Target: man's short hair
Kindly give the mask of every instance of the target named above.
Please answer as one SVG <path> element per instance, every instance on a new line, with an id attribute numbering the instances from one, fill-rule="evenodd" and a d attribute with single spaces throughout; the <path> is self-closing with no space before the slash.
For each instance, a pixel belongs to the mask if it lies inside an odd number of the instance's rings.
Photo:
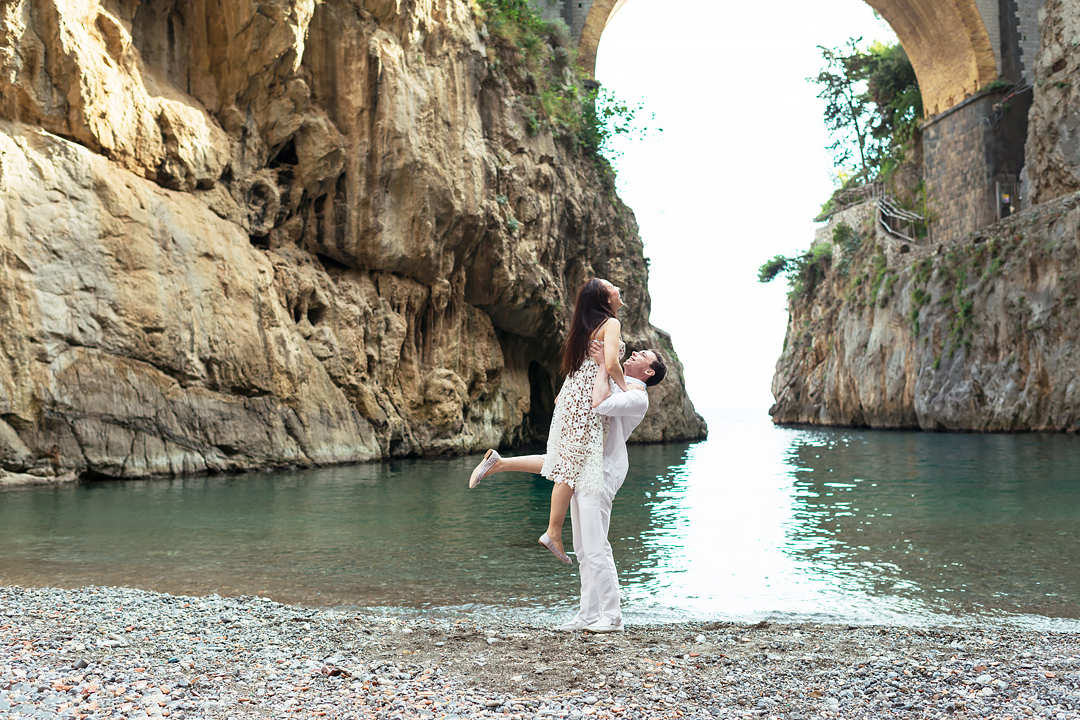
<path id="1" fill-rule="evenodd" d="M 667 370 L 666 366 L 660 353 L 655 350 L 651 350 L 656 359 L 649 366 L 655 373 L 644 381 L 647 386 L 654 386 L 663 380 L 666 374 Z"/>

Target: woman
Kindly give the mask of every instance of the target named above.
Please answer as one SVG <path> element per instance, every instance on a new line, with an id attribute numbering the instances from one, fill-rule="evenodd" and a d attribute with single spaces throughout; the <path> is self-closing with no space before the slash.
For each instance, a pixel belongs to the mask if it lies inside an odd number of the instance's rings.
<path id="1" fill-rule="evenodd" d="M 473 488 L 483 478 L 496 472 L 519 471 L 538 473 L 552 480 L 553 485 L 548 528 L 538 541 L 563 562 L 570 565 L 571 560 L 565 553 L 562 538 L 564 519 L 575 490 L 594 490 L 602 487 L 604 426 L 602 418 L 591 409 L 593 388 L 600 367 L 588 354 L 589 342 L 601 342 L 604 348 L 604 364 L 611 379 L 626 391 L 626 385 L 620 360 L 625 348 L 621 338 L 621 326 L 615 315 L 622 305 L 619 289 L 608 281 L 594 278 L 585 283 L 578 294 L 569 332 L 563 346 L 561 371 L 566 378 L 556 399 L 545 455 L 502 459 L 495 450 L 488 450 L 483 461 L 473 471 L 468 487 Z"/>

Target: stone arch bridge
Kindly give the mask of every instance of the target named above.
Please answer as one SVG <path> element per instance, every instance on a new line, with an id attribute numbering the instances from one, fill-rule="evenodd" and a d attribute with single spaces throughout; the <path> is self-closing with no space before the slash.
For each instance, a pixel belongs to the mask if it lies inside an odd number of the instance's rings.
<path id="1" fill-rule="evenodd" d="M 1022 170 L 1027 111 L 1030 105 L 1035 59 L 1039 47 L 1038 12 L 1044 0 L 864 0 L 889 23 L 910 58 L 920 86 L 926 115 L 924 123 L 924 169 L 929 201 L 935 220 L 932 231 L 936 240 L 950 241 L 997 220 L 1001 211 L 998 189 L 1005 183 L 1017 183 Z M 579 62 L 592 74 L 598 47 L 604 28 L 629 0 L 530 0 L 546 18 L 563 18 L 578 41 Z M 1009 103 L 1001 102 L 1009 94 Z"/>

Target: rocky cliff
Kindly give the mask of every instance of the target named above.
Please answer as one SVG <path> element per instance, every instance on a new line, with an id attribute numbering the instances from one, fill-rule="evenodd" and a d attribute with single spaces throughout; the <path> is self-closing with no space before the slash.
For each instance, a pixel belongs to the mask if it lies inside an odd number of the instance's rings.
<path id="1" fill-rule="evenodd" d="M 1080 190 L 1080 7 L 1070 0 L 1047 0 L 1040 13 L 1041 49 L 1035 64 L 1035 91 L 1029 117 L 1028 139 L 1026 145 L 1026 169 L 1031 185 L 1031 202 L 1038 203 Z"/>
<path id="2" fill-rule="evenodd" d="M 776 403 L 770 411 L 775 422 L 902 428 L 996 431 L 1039 430 L 1080 431 L 1080 325 L 1076 321 L 1080 284 L 1080 194 L 1073 194 L 1017 215 L 962 244 L 948 247 L 904 243 L 880 231 L 873 212 L 849 211 L 834 221 L 849 224 L 858 239 L 826 245 L 828 253 L 820 253 L 803 294 L 792 299 L 785 346 L 772 383 Z"/>
<path id="3" fill-rule="evenodd" d="M 699 438 L 705 427 L 686 396 L 669 338 L 648 323 L 647 271 L 634 219 L 592 157 L 544 129 L 531 133 L 520 101 L 532 88 L 512 49 L 493 40 L 468 0 L 13 0 L 0 5 L 0 201 L 6 230 L 0 241 L 0 470 L 41 475 L 85 473 L 124 477 L 357 461 L 414 454 L 459 453 L 534 439 L 543 434 L 557 388 L 557 350 L 577 285 L 592 272 L 624 287 L 626 337 L 631 347 L 658 346 L 671 356 L 674 373 L 652 393 L 653 408 L 637 436 L 646 441 Z"/>
<path id="4" fill-rule="evenodd" d="M 787 335 L 771 388 L 776 401 L 770 412 L 775 422 L 943 430 L 1008 431 L 1080 431 L 1080 324 L 1076 321 L 1080 294 L 1080 106 L 1076 95 L 1080 82 L 1080 14 L 1068 0 L 1048 0 L 1041 14 L 1042 42 L 1025 156 L 1034 206 L 956 243 L 907 242 L 881 230 L 872 202 L 835 215 L 816 241 L 800 285 L 790 296 Z"/>

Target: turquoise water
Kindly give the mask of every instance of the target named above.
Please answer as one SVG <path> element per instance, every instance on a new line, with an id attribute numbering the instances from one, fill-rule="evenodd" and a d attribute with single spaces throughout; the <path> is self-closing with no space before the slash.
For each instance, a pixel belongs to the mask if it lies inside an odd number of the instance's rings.
<path id="1" fill-rule="evenodd" d="M 1080 533 L 1080 437 L 1060 435 L 977 435 L 774 428 L 765 417 L 729 413 L 710 416 L 711 439 L 702 443 L 632 447 L 630 474 L 614 505 L 611 533 L 629 620 L 760 619 L 906 623 L 1012 622 L 1041 627 L 1080 629 Z M 578 577 L 534 543 L 545 526 L 550 484 L 528 475 L 501 475 L 468 492 L 466 480 L 477 457 L 439 460 L 415 460 L 307 471 L 148 481 L 100 482 L 57 488 L 18 488 L 0 491 L 0 583 L 34 585 L 127 585 L 179 593 L 258 594 L 289 602 L 328 605 L 494 610 L 538 618 L 558 618 L 576 603 Z"/>

